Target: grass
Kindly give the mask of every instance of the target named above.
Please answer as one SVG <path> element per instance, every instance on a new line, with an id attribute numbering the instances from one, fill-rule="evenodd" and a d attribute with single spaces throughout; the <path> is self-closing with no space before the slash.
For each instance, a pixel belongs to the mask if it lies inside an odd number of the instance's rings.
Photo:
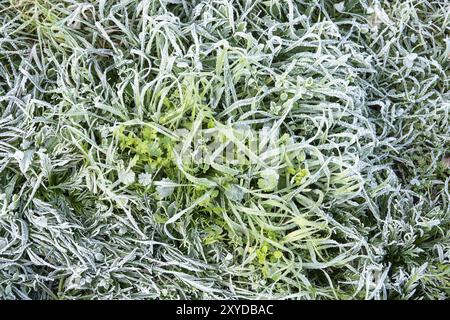
<path id="1" fill-rule="evenodd" d="M 448 299 L 450 291 L 449 120 L 450 4 L 446 0 L 370 1 L 289 0 L 107 1 L 0 0 L 0 279 L 0 297 L 4 299 L 363 299 Z"/>

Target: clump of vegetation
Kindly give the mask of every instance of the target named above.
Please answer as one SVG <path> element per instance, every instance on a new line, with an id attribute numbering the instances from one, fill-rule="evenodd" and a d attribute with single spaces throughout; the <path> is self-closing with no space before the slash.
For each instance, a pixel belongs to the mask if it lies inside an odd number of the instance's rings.
<path id="1" fill-rule="evenodd" d="M 448 299 L 450 291 L 449 122 L 450 2 L 444 1 L 395 0 L 303 1 L 299 0 L 107 1 L 0 1 L 0 297 L 6 299 L 172 299 L 184 298 L 317 299 Z"/>

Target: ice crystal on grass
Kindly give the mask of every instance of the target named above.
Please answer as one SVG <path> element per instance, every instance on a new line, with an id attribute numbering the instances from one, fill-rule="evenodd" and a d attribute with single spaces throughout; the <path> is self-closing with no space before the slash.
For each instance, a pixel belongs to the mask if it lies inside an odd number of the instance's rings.
<path id="1" fill-rule="evenodd" d="M 133 171 L 121 170 L 118 173 L 118 177 L 119 181 L 125 185 L 129 185 L 133 183 L 135 180 L 135 174 Z"/>
<path id="2" fill-rule="evenodd" d="M 448 1 L 395 0 L 315 1 L 290 0 L 118 1 L 0 1 L 0 297 L 6 299 L 172 299 L 184 298 L 357 299 L 448 299 L 450 276 L 449 112 L 450 108 L 449 56 L 450 6 Z M 257 148 L 247 143 L 252 134 L 262 132 Z M 233 159 L 223 156 L 232 149 Z M 196 140 L 199 133 L 205 133 L 203 140 Z M 185 161 L 206 156 L 202 161 Z"/>

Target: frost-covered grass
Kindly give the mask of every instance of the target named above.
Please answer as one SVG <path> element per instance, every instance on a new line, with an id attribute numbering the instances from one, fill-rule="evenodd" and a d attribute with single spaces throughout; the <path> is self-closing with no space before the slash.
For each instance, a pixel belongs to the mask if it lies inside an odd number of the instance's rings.
<path id="1" fill-rule="evenodd" d="M 315 299 L 448 299 L 450 292 L 450 172 L 449 123 L 450 2 L 446 0 L 266 0 L 130 0 L 108 1 L 0 0 L 0 297 L 6 299 L 168 299 L 186 298 Z M 206 137 L 193 144 L 199 133 L 210 133 L 220 144 L 211 163 L 187 161 L 184 156 L 205 150 Z M 261 132 L 269 147 L 258 153 L 242 141 Z M 234 145 L 234 161 L 219 161 L 221 152 L 227 145 Z"/>

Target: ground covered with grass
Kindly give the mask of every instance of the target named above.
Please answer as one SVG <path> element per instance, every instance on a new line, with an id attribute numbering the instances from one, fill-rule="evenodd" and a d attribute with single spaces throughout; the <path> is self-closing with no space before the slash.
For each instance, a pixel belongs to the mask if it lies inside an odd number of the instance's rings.
<path id="1" fill-rule="evenodd" d="M 4 299 L 223 299 L 448 299 L 450 294 L 450 176 L 449 122 L 450 2 L 445 0 L 147 0 L 93 1 L 65 0 L 0 0 L 0 297 Z M 203 155 L 214 139 L 216 145 L 208 161 L 190 156 Z M 245 142 L 259 137 L 256 150 Z M 232 160 L 222 156 L 232 146 Z"/>

